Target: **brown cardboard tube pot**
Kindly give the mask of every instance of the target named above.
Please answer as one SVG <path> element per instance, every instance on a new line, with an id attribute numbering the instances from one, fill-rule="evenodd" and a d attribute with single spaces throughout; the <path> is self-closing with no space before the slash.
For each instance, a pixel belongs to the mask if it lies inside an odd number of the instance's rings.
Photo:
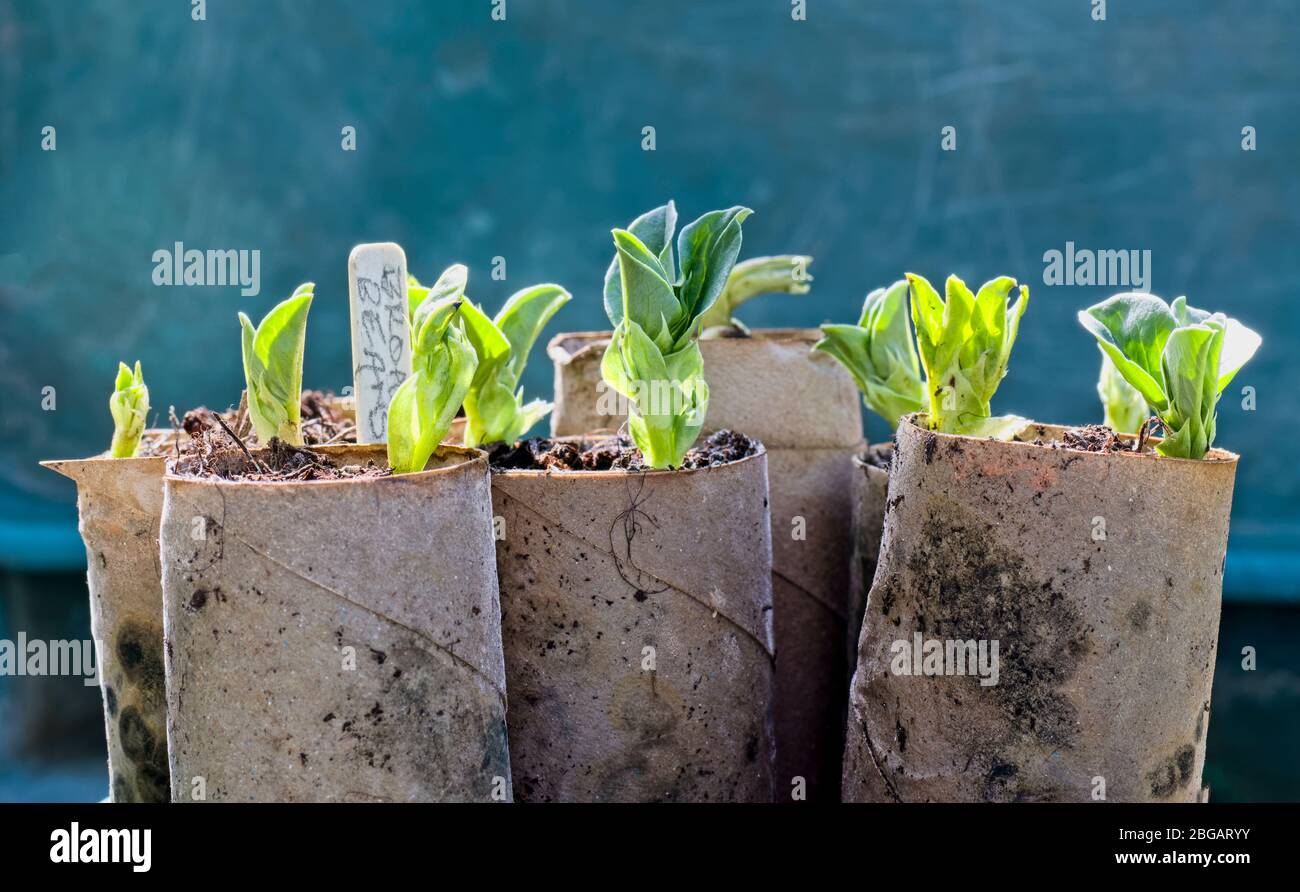
<path id="1" fill-rule="evenodd" d="M 374 470 L 338 479 L 230 479 L 231 474 L 201 474 L 195 459 L 173 462 L 166 476 L 161 537 L 172 799 L 287 801 L 437 801 L 509 799 L 510 781 L 505 720 L 505 687 L 486 457 L 475 450 L 443 446 L 422 472 L 390 476 Z M 324 447 L 313 452 L 344 468 L 388 467 L 383 446 Z M 274 449 L 254 451 L 250 457 L 262 462 Z"/>
<path id="2" fill-rule="evenodd" d="M 161 576 L 158 543 L 166 460 L 177 453 L 177 441 L 187 448 L 191 441 L 185 433 L 159 428 L 145 431 L 137 458 L 112 458 L 105 455 L 82 460 L 48 461 L 41 464 L 77 482 L 80 533 L 87 550 L 89 599 L 92 634 L 98 645 L 98 664 L 105 713 L 111 798 L 114 802 L 167 802 L 169 797 Z M 304 414 L 309 420 L 308 438 L 316 432 L 333 435 L 335 426 L 351 428 L 352 401 L 319 391 L 304 393 Z M 216 425 L 205 408 L 185 415 L 203 426 Z M 240 412 L 225 412 L 231 424 L 239 424 Z"/>
<path id="3" fill-rule="evenodd" d="M 81 460 L 41 462 L 45 466 L 76 481 L 80 533 L 86 548 L 91 627 L 96 649 L 107 736 L 110 795 L 113 802 L 167 802 L 169 797 L 161 587 L 158 554 L 158 537 L 165 455 L 130 458 L 99 457 Z M 170 437 L 171 431 L 147 430 L 145 441 L 159 446 Z"/>
<path id="4" fill-rule="evenodd" d="M 510 747 L 516 796 L 522 801 L 769 801 L 771 797 L 772 593 L 766 457 L 760 445 L 749 457 L 697 470 L 501 470 L 493 453 L 492 497 L 498 528 L 497 556 L 510 709 Z"/>
<path id="5" fill-rule="evenodd" d="M 894 445 L 890 442 L 871 446 L 864 452 L 853 457 L 854 476 L 852 510 L 852 558 L 849 568 L 849 588 L 847 600 L 846 651 L 847 670 L 850 678 L 856 666 L 857 645 L 868 595 L 876 570 L 884 521 L 890 465 Z"/>
<path id="6" fill-rule="evenodd" d="M 752 337 L 710 338 L 699 340 L 711 392 L 705 431 L 741 430 L 765 444 L 770 482 L 776 660 L 775 722 L 777 798 L 788 799 L 795 778 L 803 778 L 809 801 L 838 799 L 846 680 L 841 668 L 849 658 L 845 647 L 849 610 L 844 591 L 852 545 L 850 521 L 854 476 L 852 457 L 864 448 L 859 394 L 850 376 L 830 356 L 810 351 L 821 335 L 817 330 L 755 330 Z M 580 435 L 591 430 L 618 428 L 624 419 L 616 394 L 601 380 L 600 363 L 610 332 L 558 334 L 547 347 L 556 372 L 552 432 L 558 436 Z"/>
<path id="7" fill-rule="evenodd" d="M 443 439 L 443 443 L 449 445 L 463 445 L 466 420 L 465 416 L 458 416 L 453 419 L 447 434 Z"/>
<path id="8" fill-rule="evenodd" d="M 1066 428 L 1029 424 L 1010 442 L 928 432 L 911 417 L 898 426 L 879 565 L 869 596 L 851 695 L 844 774 L 844 799 L 858 801 L 937 801 L 1093 800 L 1126 801 L 1195 801 L 1200 791 L 1236 455 L 1212 448 L 1205 460 L 1183 460 L 1145 452 L 1071 449 Z"/>

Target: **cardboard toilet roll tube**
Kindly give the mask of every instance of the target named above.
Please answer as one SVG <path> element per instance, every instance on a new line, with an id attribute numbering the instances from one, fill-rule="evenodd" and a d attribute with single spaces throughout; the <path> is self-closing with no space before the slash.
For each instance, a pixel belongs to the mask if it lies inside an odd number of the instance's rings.
<path id="1" fill-rule="evenodd" d="M 446 436 L 443 439 L 443 443 L 449 445 L 464 445 L 464 432 L 467 419 L 463 416 L 459 416 L 454 418 Z"/>
<path id="2" fill-rule="evenodd" d="M 1200 793 L 1236 455 L 1215 449 L 1201 462 L 1129 452 L 1097 453 L 1034 444 L 1058 441 L 1065 428 L 1029 424 L 1015 443 L 933 433 L 904 418 L 898 429 L 879 566 L 869 596 L 851 695 L 844 773 L 845 799 L 880 801 L 1195 801 Z"/>
<path id="3" fill-rule="evenodd" d="M 165 456 L 131 458 L 98 457 L 82 460 L 41 462 L 45 466 L 76 481 L 80 533 L 86 548 L 91 630 L 95 641 L 107 736 L 110 798 L 115 802 L 167 802 L 169 797 L 161 584 L 158 551 L 159 522 L 162 506 L 162 479 L 166 460 Z M 148 431 L 149 435 L 165 435 L 170 432 Z"/>
<path id="4" fill-rule="evenodd" d="M 771 502 L 776 689 L 775 698 L 776 771 L 778 798 L 786 800 L 800 788 L 811 802 L 838 800 L 847 681 L 841 668 L 848 661 L 846 583 L 852 545 L 850 517 L 854 479 L 852 457 L 864 448 L 859 394 L 850 376 L 829 356 L 811 351 L 821 334 L 816 329 L 755 330 L 753 337 L 700 340 L 711 397 L 703 434 L 722 429 L 740 430 L 764 443 L 767 453 Z M 615 394 L 604 386 L 599 369 L 609 332 L 558 334 L 547 347 L 556 371 L 552 432 L 559 437 L 605 428 L 616 429 L 624 422 Z"/>
<path id="5" fill-rule="evenodd" d="M 304 482 L 251 482 L 182 475 L 186 462 L 175 463 L 166 475 L 161 538 L 172 800 L 300 801 L 488 801 L 511 796 L 505 718 L 505 686 L 486 456 L 475 450 L 443 446 L 425 471 L 407 475 Z M 316 449 L 341 465 L 385 462 L 384 446 L 341 446 Z"/>
<path id="6" fill-rule="evenodd" d="M 865 454 L 853 456 L 854 482 L 852 517 L 853 542 L 847 599 L 848 610 L 846 658 L 850 678 L 856 666 L 857 646 L 869 590 L 875 575 L 883 529 L 889 474 L 888 468 L 893 452 L 893 443 L 871 445 Z"/>
<path id="7" fill-rule="evenodd" d="M 765 454 L 761 453 L 718 467 L 677 471 L 493 471 L 493 506 L 501 527 L 497 547 L 510 708 L 510 747 L 516 795 L 522 801 L 770 801 L 772 797 L 771 707 L 773 678 L 771 559 Z"/>

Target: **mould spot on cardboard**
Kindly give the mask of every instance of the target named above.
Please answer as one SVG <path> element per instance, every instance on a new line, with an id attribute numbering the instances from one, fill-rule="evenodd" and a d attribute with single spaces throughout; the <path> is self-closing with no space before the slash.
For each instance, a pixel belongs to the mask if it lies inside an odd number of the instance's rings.
<path id="1" fill-rule="evenodd" d="M 141 767 L 137 776 L 137 786 L 143 801 L 152 802 L 168 802 L 170 798 L 170 778 L 168 765 L 166 764 L 165 747 L 155 747 L 154 757 L 152 762 Z"/>
<path id="2" fill-rule="evenodd" d="M 131 705 L 123 709 L 118 722 L 119 742 L 124 753 L 131 762 L 138 763 L 146 763 L 152 755 L 157 741 L 135 706 Z"/>
<path id="3" fill-rule="evenodd" d="M 119 773 L 114 775 L 112 789 L 112 798 L 114 803 L 129 803 L 135 801 L 133 793 L 125 778 Z"/>
<path id="4" fill-rule="evenodd" d="M 1130 608 L 1127 614 L 1128 621 L 1132 628 L 1143 633 L 1149 628 L 1152 611 L 1151 605 L 1145 601 L 1139 601 Z"/>
<path id="5" fill-rule="evenodd" d="M 1156 798 L 1167 798 L 1181 788 L 1186 787 L 1192 777 L 1195 765 L 1196 750 L 1192 744 L 1181 746 L 1174 754 L 1163 761 L 1147 775 L 1151 795 Z"/>
<path id="6" fill-rule="evenodd" d="M 165 675 L 162 658 L 163 650 L 163 640 L 159 631 L 135 622 L 123 622 L 118 633 L 114 651 L 128 680 L 141 689 L 142 695 L 162 701 L 165 691 Z"/>
<path id="7" fill-rule="evenodd" d="M 905 613 L 913 613 L 918 629 L 924 620 L 938 639 L 999 641 L 999 684 L 981 689 L 996 700 L 1002 712 L 1017 730 L 1050 747 L 1071 746 L 1078 736 L 1077 711 L 1060 689 L 1073 676 L 1092 643 L 1079 606 L 1055 588 L 1055 580 L 1037 579 L 1017 556 L 998 545 L 996 528 L 947 499 L 936 503 L 923 525 L 922 535 L 909 556 L 911 590 L 900 592 Z"/>

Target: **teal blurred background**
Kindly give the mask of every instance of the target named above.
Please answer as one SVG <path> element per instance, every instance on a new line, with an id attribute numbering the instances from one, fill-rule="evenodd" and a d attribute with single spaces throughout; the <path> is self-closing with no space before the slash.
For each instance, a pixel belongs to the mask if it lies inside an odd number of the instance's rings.
<path id="1" fill-rule="evenodd" d="M 854 320 L 864 293 L 911 270 L 938 280 L 953 271 L 974 283 L 1005 273 L 1031 285 L 1032 300 L 995 409 L 1068 424 L 1098 420 L 1096 348 L 1074 319 L 1077 310 L 1123 288 L 1044 285 L 1044 251 L 1066 249 L 1151 250 L 1151 291 L 1235 316 L 1264 334 L 1264 347 L 1221 401 L 1218 444 L 1242 454 L 1225 579 L 1225 614 L 1206 777 L 1217 798 L 1300 798 L 1300 470 L 1280 438 L 1300 412 L 1295 373 L 1300 331 L 1283 321 L 1300 281 L 1300 60 L 1296 8 L 1290 0 L 1108 2 L 1106 21 L 1093 21 L 1090 0 L 914 0 L 906 4 L 808 0 L 806 21 L 794 21 L 789 0 L 606 2 L 507 0 L 505 21 L 492 20 L 493 0 L 414 4 L 374 0 L 210 0 L 200 22 L 184 0 L 0 0 L 0 637 L 88 635 L 72 483 L 36 467 L 40 458 L 83 456 L 105 448 L 112 428 L 106 404 L 117 360 L 142 360 L 155 407 L 225 406 L 237 400 L 242 379 L 235 312 L 259 316 L 304 280 L 317 282 L 306 356 L 306 384 L 340 390 L 349 380 L 346 256 L 356 242 L 397 240 L 421 279 L 456 261 L 471 267 L 470 295 L 493 310 L 518 287 L 556 280 L 576 295 L 549 331 L 605 328 L 599 285 L 611 252 L 609 230 L 672 196 L 686 217 L 739 202 L 757 211 L 745 226 L 745 255 L 798 251 L 816 256 L 812 294 L 755 300 L 743 313 L 751 327 Z M 102 738 L 93 688 L 0 678 L 0 799 L 103 795 Z M 238 288 L 155 287 L 153 252 L 179 241 L 191 248 L 260 250 L 261 294 L 241 298 Z M 539 345 L 524 379 L 530 394 L 550 390 L 550 368 Z M 1239 651 L 1258 649 L 1259 671 L 1242 672 Z M 505 257 L 508 280 L 491 280 L 493 257 Z M 343 127 L 356 127 L 356 152 L 341 149 Z M 44 126 L 56 127 L 57 150 L 41 150 Z M 1242 151 L 1245 126 L 1256 128 L 1257 150 Z M 643 151 L 643 127 L 655 127 L 656 151 Z M 945 126 L 955 127 L 956 151 L 940 147 Z M 1243 410 L 1241 387 L 1255 388 L 1256 409 Z M 45 387 L 57 394 L 55 411 L 42 411 Z M 874 418 L 868 436 L 888 434 Z"/>

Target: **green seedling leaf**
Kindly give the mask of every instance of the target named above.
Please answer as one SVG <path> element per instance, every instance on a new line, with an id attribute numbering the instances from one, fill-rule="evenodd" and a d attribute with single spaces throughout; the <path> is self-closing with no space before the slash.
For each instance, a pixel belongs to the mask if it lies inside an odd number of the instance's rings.
<path id="1" fill-rule="evenodd" d="M 396 474 L 419 472 L 425 468 L 434 452 L 446 434 L 474 379 L 477 362 L 475 350 L 463 328 L 457 321 L 461 309 L 466 302 L 452 295 L 419 307 L 421 323 L 413 341 L 413 372 L 398 388 L 389 406 L 388 423 L 388 461 Z"/>
<path id="2" fill-rule="evenodd" d="M 1217 321 L 1224 326 L 1224 338 L 1218 362 L 1218 373 L 1217 390 L 1221 393 L 1244 364 L 1249 361 L 1262 343 L 1261 337 L 1234 319 L 1220 313 L 1213 314 L 1188 306 L 1184 295 L 1172 301 L 1171 309 L 1179 325 Z"/>
<path id="3" fill-rule="evenodd" d="M 570 293 L 561 286 L 553 284 L 538 284 L 518 291 L 508 299 L 496 316 L 494 321 L 510 343 L 510 355 L 508 367 L 513 380 L 517 383 L 521 378 L 533 346 L 550 320 L 571 298 Z"/>
<path id="4" fill-rule="evenodd" d="M 623 306 L 621 317 L 636 322 L 663 350 L 671 349 L 674 341 L 672 327 L 681 317 L 682 309 L 671 281 L 672 277 L 663 267 L 656 256 L 633 233 L 623 230 L 613 230 L 620 275 Z"/>
<path id="5" fill-rule="evenodd" d="M 781 255 L 777 256 L 752 258 L 736 264 L 729 276 L 721 295 L 710 309 L 702 315 L 700 324 L 706 338 L 710 336 L 710 329 L 732 328 L 747 333 L 747 328 L 735 315 L 736 309 L 748 300 L 764 294 L 781 293 L 800 295 L 810 292 L 812 277 L 807 274 L 807 268 L 813 261 L 813 257 L 802 255 Z"/>
<path id="6" fill-rule="evenodd" d="M 478 362 L 472 389 L 476 391 L 489 379 L 494 379 L 498 371 L 509 359 L 511 352 L 511 344 L 492 319 L 471 301 L 466 300 L 460 310 L 460 323 L 475 351 Z M 512 388 L 506 387 L 507 396 Z"/>
<path id="7" fill-rule="evenodd" d="M 1080 322 L 1095 338 L 1120 375 L 1137 390 L 1157 415 L 1167 434 L 1155 448 L 1165 456 L 1202 459 L 1213 444 L 1216 430 L 1216 407 L 1220 394 L 1263 343 L 1259 335 L 1228 316 L 1192 308 L 1182 296 L 1167 304 L 1157 296 L 1141 293 L 1124 293 L 1113 296 L 1077 314 Z"/>
<path id="8" fill-rule="evenodd" d="M 408 303 L 410 307 L 410 317 L 413 333 L 418 331 L 422 322 L 421 306 L 426 314 L 443 300 L 463 298 L 467 283 L 468 268 L 461 264 L 454 264 L 443 272 L 433 286 L 424 289 L 413 276 L 409 276 L 408 293 Z"/>
<path id="9" fill-rule="evenodd" d="M 1163 454 L 1187 458 L 1204 457 L 1214 439 L 1216 423 L 1214 407 L 1218 397 L 1217 376 L 1204 370 L 1218 368 L 1224 337 L 1224 326 L 1215 320 L 1179 326 L 1169 335 L 1161 360 L 1161 368 L 1168 406 L 1162 418 L 1166 428 L 1166 436 L 1159 445 Z"/>
<path id="10" fill-rule="evenodd" d="M 614 229 L 615 257 L 605 280 L 605 307 L 615 331 L 601 363 L 604 381 L 630 401 L 629 430 L 649 467 L 661 468 L 678 466 L 702 429 L 710 395 L 703 374 L 703 361 L 697 344 L 703 316 L 716 303 L 730 277 L 741 245 L 741 224 L 753 212 L 742 207 L 709 212 L 684 228 L 676 240 L 681 269 L 675 268 L 672 243 L 676 222 L 676 208 L 671 202 L 638 218 L 626 230 Z"/>
<path id="11" fill-rule="evenodd" d="M 516 292 L 508 299 L 494 318 L 488 317 L 481 308 L 464 296 L 467 283 L 467 269 L 459 264 L 447 270 L 413 313 L 413 319 L 423 320 L 431 308 L 451 299 L 461 301 L 456 322 L 475 354 L 476 363 L 473 377 L 463 400 L 466 418 L 465 444 L 475 446 L 498 441 L 514 442 L 551 410 L 551 403 L 536 400 L 525 405 L 519 383 L 532 347 L 551 318 L 572 297 L 564 288 L 551 284 L 534 285 Z"/>
<path id="12" fill-rule="evenodd" d="M 302 445 L 300 418 L 302 371 L 306 324 L 314 292 L 314 283 L 306 283 L 299 286 L 290 297 L 273 308 L 255 329 L 246 313 L 238 313 L 242 335 L 241 341 L 250 419 L 259 442 L 267 444 L 274 436 L 291 445 Z"/>
<path id="13" fill-rule="evenodd" d="M 1104 424 L 1115 432 L 1136 434 L 1149 416 L 1146 400 L 1123 376 L 1105 351 L 1099 347 L 1101 358 L 1101 368 L 1097 390 L 1104 409 Z"/>
<path id="14" fill-rule="evenodd" d="M 678 466 L 699 435 L 708 407 L 709 391 L 703 377 L 703 359 L 697 343 L 693 341 L 676 353 L 665 356 L 636 322 L 626 319 L 618 328 L 602 362 L 602 370 L 608 382 L 632 401 L 634 410 L 629 417 L 629 430 L 648 466 L 658 468 Z"/>
<path id="15" fill-rule="evenodd" d="M 667 270 L 675 269 L 672 251 L 672 241 L 676 230 L 677 214 L 674 202 L 670 201 L 665 205 L 651 210 L 631 222 L 626 231 L 633 236 L 657 258 L 662 269 Z M 619 261 L 617 255 L 607 269 L 604 286 L 604 301 L 607 314 L 615 327 L 623 319 L 624 309 L 622 279 Z"/>
<path id="16" fill-rule="evenodd" d="M 141 364 L 137 359 L 133 370 L 124 363 L 119 363 L 114 392 L 110 397 L 109 406 L 114 423 L 114 431 L 111 442 L 110 455 L 115 458 L 130 458 L 137 454 L 141 438 L 145 428 L 150 407 L 148 390 L 143 378 Z"/>
<path id="17" fill-rule="evenodd" d="M 494 319 L 488 320 L 477 309 L 476 324 L 488 323 L 495 334 L 494 338 L 480 337 L 474 341 L 481 363 L 486 359 L 492 366 L 490 374 L 477 378 L 465 401 L 466 423 L 465 443 L 471 446 L 500 441 L 514 442 L 553 409 L 552 403 L 536 400 L 525 404 L 519 382 L 534 344 L 551 318 L 572 296 L 559 285 L 541 284 L 522 289 L 508 299 Z M 489 342 L 496 345 L 496 337 L 505 345 L 505 353 L 499 357 L 483 352 L 481 345 Z"/>
<path id="18" fill-rule="evenodd" d="M 430 288 L 422 285 L 414 275 L 408 273 L 408 286 L 407 290 L 408 302 L 408 323 L 413 319 L 415 311 L 428 295 Z"/>
<path id="19" fill-rule="evenodd" d="M 1166 408 L 1165 395 L 1160 380 L 1161 359 L 1166 341 L 1178 324 L 1169 306 L 1161 299 L 1149 294 L 1135 292 L 1116 295 L 1078 314 L 1079 322 L 1096 337 L 1100 347 L 1112 361 L 1123 376 L 1154 409 L 1160 411 Z"/>
<path id="20" fill-rule="evenodd" d="M 875 289 L 866 297 L 858 325 L 830 324 L 821 326 L 823 337 L 812 349 L 829 354 L 841 363 L 855 380 L 866 405 L 879 415 L 894 429 L 902 416 L 923 410 L 925 397 L 907 304 L 909 285 L 906 280 L 901 280 L 886 288 Z"/>
<path id="21" fill-rule="evenodd" d="M 753 213 L 749 208 L 737 207 L 707 213 L 683 229 L 678 238 L 681 280 L 678 293 L 681 312 L 674 330 L 674 350 L 684 346 L 684 340 L 699 332 L 697 321 L 711 308 L 721 294 L 733 270 L 741 245 L 741 225 Z"/>
<path id="22" fill-rule="evenodd" d="M 990 401 L 1007 370 L 1010 352 L 1017 336 L 1020 319 L 1028 304 L 1028 288 L 1005 276 L 988 281 L 974 295 L 958 277 L 949 275 L 943 300 L 924 277 L 908 273 L 912 315 L 928 401 L 927 421 L 930 429 L 948 433 L 1009 439 L 1027 422 L 1017 416 L 991 417 Z M 1018 289 L 1019 297 L 1011 304 L 1009 295 Z"/>

